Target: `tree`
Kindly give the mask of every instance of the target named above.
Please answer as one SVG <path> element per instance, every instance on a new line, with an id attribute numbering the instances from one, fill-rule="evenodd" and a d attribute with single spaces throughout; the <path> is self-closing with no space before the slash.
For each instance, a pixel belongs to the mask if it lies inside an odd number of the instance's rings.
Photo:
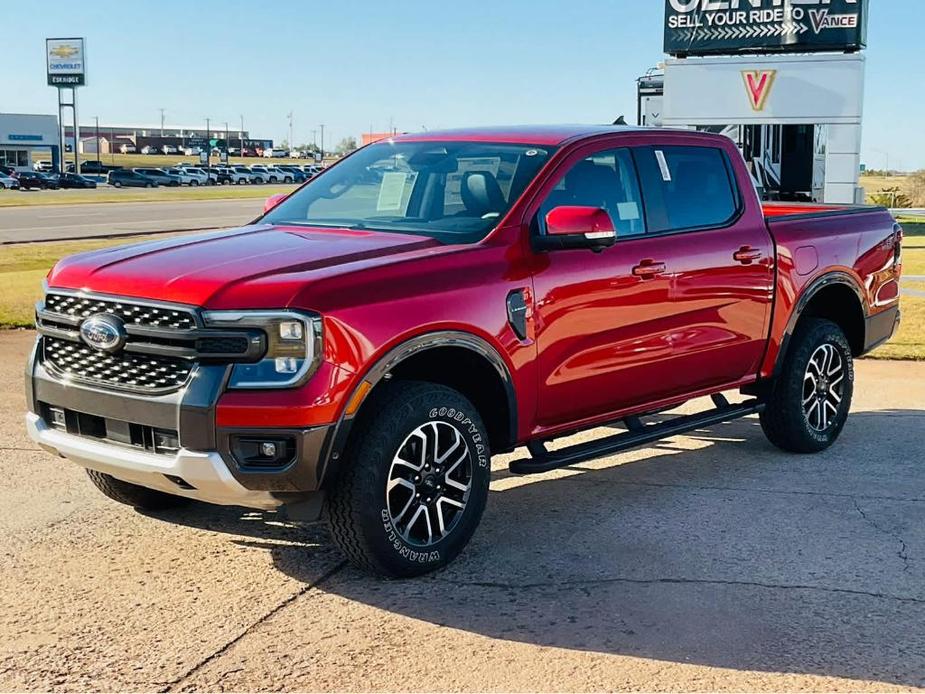
<path id="1" fill-rule="evenodd" d="M 892 187 L 881 190 L 877 193 L 871 195 L 871 199 L 874 204 L 892 208 L 911 208 L 913 205 L 912 199 L 907 195 L 898 187 Z"/>
<path id="2" fill-rule="evenodd" d="M 350 136 L 343 139 L 336 145 L 334 151 L 338 154 L 343 155 L 353 151 L 353 150 L 357 149 L 357 142 L 355 137 Z"/>

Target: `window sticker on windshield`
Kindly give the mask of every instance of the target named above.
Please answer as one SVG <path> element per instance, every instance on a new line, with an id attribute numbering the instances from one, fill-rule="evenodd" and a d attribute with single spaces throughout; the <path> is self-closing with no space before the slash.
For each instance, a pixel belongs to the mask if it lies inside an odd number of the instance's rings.
<path id="1" fill-rule="evenodd" d="M 382 177 L 377 204 L 377 211 L 400 211 L 401 209 L 408 177 L 405 172 L 385 172 Z"/>
<path id="2" fill-rule="evenodd" d="M 621 221 L 632 221 L 640 219 L 640 212 L 638 204 L 635 202 L 624 202 L 617 204 L 617 210 L 618 216 Z"/>
<path id="3" fill-rule="evenodd" d="M 671 182 L 672 180 L 671 174 L 663 151 L 659 150 L 655 150 L 655 154 L 661 173 L 662 177 L 665 182 Z"/>

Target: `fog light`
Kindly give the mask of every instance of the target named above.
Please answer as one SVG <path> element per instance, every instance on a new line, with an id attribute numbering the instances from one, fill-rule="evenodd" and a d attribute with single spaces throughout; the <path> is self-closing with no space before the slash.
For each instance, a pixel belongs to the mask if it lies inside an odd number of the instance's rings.
<path id="1" fill-rule="evenodd" d="M 271 458 L 275 458 L 277 454 L 277 447 L 275 443 L 271 442 L 263 442 L 260 446 L 260 451 L 261 455 Z"/>
<path id="2" fill-rule="evenodd" d="M 299 360 L 293 357 L 277 357 L 275 360 L 275 369 L 277 373 L 286 374 L 297 373 L 299 366 Z"/>

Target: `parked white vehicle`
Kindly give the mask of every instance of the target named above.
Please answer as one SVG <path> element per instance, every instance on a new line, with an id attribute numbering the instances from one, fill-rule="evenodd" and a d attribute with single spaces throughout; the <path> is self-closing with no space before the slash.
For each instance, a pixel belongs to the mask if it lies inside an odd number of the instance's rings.
<path id="1" fill-rule="evenodd" d="M 33 170 L 39 172 L 52 172 L 52 162 L 48 160 L 39 160 L 33 163 Z"/>
<path id="2" fill-rule="evenodd" d="M 136 148 L 134 144 L 123 144 L 119 147 L 119 151 L 124 154 L 136 153 Z"/>
<path id="3" fill-rule="evenodd" d="M 184 167 L 183 170 L 191 179 L 190 185 L 196 186 L 197 185 L 209 185 L 209 178 L 206 173 L 206 172 L 200 169 L 192 167 Z"/>
<path id="4" fill-rule="evenodd" d="M 235 176 L 240 178 L 236 178 L 235 183 L 256 183 L 260 182 L 257 178 L 253 171 L 251 171 L 247 166 L 236 166 L 230 167 L 230 172 Z"/>
<path id="5" fill-rule="evenodd" d="M 289 157 L 289 151 L 284 149 L 278 148 L 273 148 L 264 150 L 263 155 L 264 158 L 285 158 Z"/>
<path id="6" fill-rule="evenodd" d="M 202 151 L 200 147 L 196 146 L 192 147 L 188 147 L 184 148 L 183 153 L 187 156 L 198 156 Z"/>
<path id="7" fill-rule="evenodd" d="M 277 181 L 277 177 L 271 174 L 266 166 L 262 165 L 252 165 L 249 167 L 253 177 L 253 182 L 260 183 L 272 183 Z"/>
<path id="8" fill-rule="evenodd" d="M 281 182 L 290 183 L 294 181 L 294 177 L 292 173 L 279 168 L 274 165 L 267 165 L 266 168 L 271 175 L 270 182 Z"/>
<path id="9" fill-rule="evenodd" d="M 175 145 L 166 144 L 161 147 L 161 151 L 166 155 L 173 154 L 178 154 L 178 149 Z"/>
<path id="10" fill-rule="evenodd" d="M 141 153 L 145 155 L 152 155 L 159 154 L 160 150 L 156 147 L 151 145 L 147 145 L 142 148 Z"/>
<path id="11" fill-rule="evenodd" d="M 161 169 L 166 173 L 176 176 L 180 179 L 180 185 L 192 185 L 193 178 L 184 168 L 166 168 Z"/>

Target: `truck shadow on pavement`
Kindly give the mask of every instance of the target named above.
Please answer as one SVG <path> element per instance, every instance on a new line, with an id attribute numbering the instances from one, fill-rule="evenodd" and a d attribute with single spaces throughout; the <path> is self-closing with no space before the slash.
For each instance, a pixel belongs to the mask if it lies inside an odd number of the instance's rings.
<path id="1" fill-rule="evenodd" d="M 788 455 L 768 445 L 755 418 L 712 427 L 644 449 L 535 478 L 516 478 L 496 469 L 486 514 L 472 544 L 454 564 L 433 576 L 388 584 L 347 567 L 326 580 L 318 590 L 426 622 L 490 637 L 538 645 L 743 670 L 832 676 L 909 686 L 925 686 L 925 530 L 925 444 L 922 439 L 925 411 L 897 410 L 853 414 L 839 443 L 819 456 Z M 179 522 L 238 535 L 234 542 L 269 550 L 279 571 L 308 583 L 319 574 L 312 557 L 330 545 L 323 527 L 275 523 L 275 515 L 198 507 L 185 512 Z"/>

